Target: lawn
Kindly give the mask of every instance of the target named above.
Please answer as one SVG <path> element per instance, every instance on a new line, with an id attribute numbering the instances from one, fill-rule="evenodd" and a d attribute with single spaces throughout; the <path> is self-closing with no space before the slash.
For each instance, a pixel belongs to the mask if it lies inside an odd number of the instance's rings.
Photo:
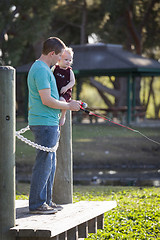
<path id="1" fill-rule="evenodd" d="M 132 187 L 100 186 L 74 186 L 73 202 L 82 201 L 98 201 L 117 200 L 117 207 L 109 212 L 105 213 L 104 224 L 104 230 L 98 230 L 96 234 L 89 234 L 88 239 L 92 240 L 97 239 L 97 240 L 112 239 L 118 240 L 123 239 L 127 240 L 132 239 L 136 240 L 141 239 L 147 240 L 160 239 L 160 193 L 159 188 L 152 187 L 146 188 Z M 27 199 L 29 191 L 29 185 L 19 184 L 17 186 L 17 199 Z"/>

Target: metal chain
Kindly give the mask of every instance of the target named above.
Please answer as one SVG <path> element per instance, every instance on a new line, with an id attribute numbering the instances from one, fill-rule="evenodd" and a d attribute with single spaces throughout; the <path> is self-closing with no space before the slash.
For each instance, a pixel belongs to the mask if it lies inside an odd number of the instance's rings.
<path id="1" fill-rule="evenodd" d="M 54 152 L 56 151 L 58 147 L 58 143 L 52 148 L 46 147 L 35 143 L 26 138 L 21 135 L 22 134 L 29 130 L 30 130 L 29 126 L 26 127 L 21 129 L 22 130 L 16 131 L 16 134 L 15 134 L 17 138 L 29 145 L 37 149 L 48 152 Z"/>

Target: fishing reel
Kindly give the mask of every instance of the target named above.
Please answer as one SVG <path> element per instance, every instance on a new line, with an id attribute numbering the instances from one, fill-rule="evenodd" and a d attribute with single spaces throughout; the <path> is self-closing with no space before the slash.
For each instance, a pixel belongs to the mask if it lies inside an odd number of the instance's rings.
<path id="1" fill-rule="evenodd" d="M 88 107 L 88 104 L 84 102 L 81 102 L 81 107 L 85 109 L 86 108 Z"/>
<path id="2" fill-rule="evenodd" d="M 88 104 L 84 102 L 81 102 L 81 104 L 80 109 L 86 113 L 90 114 L 90 111 L 86 109 L 88 106 Z"/>

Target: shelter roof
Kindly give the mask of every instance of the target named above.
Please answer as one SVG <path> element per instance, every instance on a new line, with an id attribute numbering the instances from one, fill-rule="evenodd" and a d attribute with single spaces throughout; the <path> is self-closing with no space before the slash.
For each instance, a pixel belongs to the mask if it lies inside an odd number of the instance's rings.
<path id="1" fill-rule="evenodd" d="M 119 74 L 127 73 L 131 72 L 135 74 L 138 73 L 138 75 L 143 73 L 150 74 L 156 74 L 160 75 L 160 63 L 157 61 L 152 59 L 146 58 L 123 49 L 122 45 L 108 44 L 101 43 L 97 44 L 74 45 L 72 47 L 74 51 L 74 56 L 73 69 L 77 74 L 82 75 L 88 74 L 89 75 L 93 73 L 98 73 L 100 76 L 102 73 Z"/>

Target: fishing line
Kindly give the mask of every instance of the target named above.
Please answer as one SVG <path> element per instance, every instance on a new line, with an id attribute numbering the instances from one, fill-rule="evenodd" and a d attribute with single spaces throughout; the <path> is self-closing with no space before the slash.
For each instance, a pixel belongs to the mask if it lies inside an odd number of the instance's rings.
<path id="1" fill-rule="evenodd" d="M 100 118 L 104 120 L 112 123 L 119 126 L 127 129 L 131 131 L 139 134 L 148 140 L 159 145 L 160 145 L 160 142 L 158 142 L 148 137 L 139 131 L 124 125 L 119 123 L 114 122 L 113 120 L 101 114 L 96 114 L 90 111 L 91 108 L 88 108 L 88 107 L 87 103 L 82 102 L 81 105 L 80 109 L 86 113 L 93 116 Z"/>

